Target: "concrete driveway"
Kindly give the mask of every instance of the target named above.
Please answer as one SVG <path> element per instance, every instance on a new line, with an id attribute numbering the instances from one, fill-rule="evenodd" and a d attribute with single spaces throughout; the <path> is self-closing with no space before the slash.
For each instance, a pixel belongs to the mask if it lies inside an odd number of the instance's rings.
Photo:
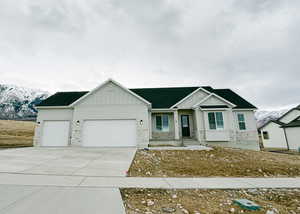
<path id="1" fill-rule="evenodd" d="M 75 214 L 88 213 L 92 214 L 101 213 L 113 214 L 118 213 L 125 213 L 125 211 L 119 189 L 114 187 L 110 188 L 102 188 L 78 187 L 87 177 L 99 176 L 108 180 L 113 177 L 118 178 L 125 177 L 136 152 L 136 148 L 22 148 L 14 149 L 0 150 L 0 214 L 19 214 L 28 213 L 37 214 L 41 213 L 46 214 L 50 214 L 54 213 L 61 214 L 70 213 Z"/>
<path id="2" fill-rule="evenodd" d="M 126 176 L 126 171 L 128 170 L 136 152 L 136 148 L 21 148 L 15 149 L 0 150 L 0 172 L 13 173 L 33 174 L 52 175 L 69 175 L 92 176 Z"/>

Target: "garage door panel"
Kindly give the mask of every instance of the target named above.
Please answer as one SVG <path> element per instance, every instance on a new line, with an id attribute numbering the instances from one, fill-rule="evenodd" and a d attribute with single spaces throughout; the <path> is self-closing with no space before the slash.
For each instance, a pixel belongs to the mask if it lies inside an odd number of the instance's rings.
<path id="1" fill-rule="evenodd" d="M 69 134 L 70 122 L 68 121 L 46 121 L 43 123 L 42 140 L 42 146 L 68 146 Z"/>
<path id="2" fill-rule="evenodd" d="M 92 147 L 113 147 L 132 146 L 136 146 L 136 120 L 91 120 L 89 121 L 85 121 L 83 125 L 83 129 L 82 138 L 83 139 L 82 144 L 83 146 Z"/>

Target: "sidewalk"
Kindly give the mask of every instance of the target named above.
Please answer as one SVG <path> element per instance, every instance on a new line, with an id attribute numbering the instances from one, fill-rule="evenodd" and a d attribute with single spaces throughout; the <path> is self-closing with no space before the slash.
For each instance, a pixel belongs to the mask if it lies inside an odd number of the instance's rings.
<path id="1" fill-rule="evenodd" d="M 229 189 L 252 188 L 300 188 L 300 178 L 226 178 L 219 177 L 203 178 L 153 178 L 131 177 L 98 177 L 76 176 L 45 175 L 24 174 L 0 173 L 0 185 L 19 185 L 42 186 L 52 186 L 75 187 L 84 187 L 107 188 L 146 188 L 187 189 L 191 188 L 210 189 Z"/>
<path id="2" fill-rule="evenodd" d="M 81 213 L 96 214 L 102 213 L 109 214 L 126 214 L 125 210 L 119 189 L 115 188 L 90 188 L 43 186 L 6 185 L 0 185 L 0 214 L 42 214 L 69 214 L 67 213 L 76 214 L 83 214 Z"/>
<path id="3" fill-rule="evenodd" d="M 118 188 L 151 188 L 174 189 L 223 189 L 278 188 L 300 188 L 300 178 L 205 178 L 152 178 L 130 177 L 100 177 L 84 176 L 46 175 L 14 173 L 0 173 L 0 209 L 0 213 L 7 214 L 19 214 L 28 213 L 37 214 L 42 213 L 47 214 L 58 213 L 56 214 L 72 213 L 76 214 L 87 213 L 95 214 L 100 212 L 109 214 L 120 213 L 125 213 L 125 211 L 120 193 Z"/>

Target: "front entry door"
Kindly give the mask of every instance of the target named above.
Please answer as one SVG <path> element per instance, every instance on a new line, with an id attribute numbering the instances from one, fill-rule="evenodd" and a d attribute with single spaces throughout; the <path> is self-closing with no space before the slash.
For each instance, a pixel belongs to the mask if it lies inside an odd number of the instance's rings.
<path id="1" fill-rule="evenodd" d="M 189 116 L 187 115 L 181 115 L 181 119 L 182 135 L 184 137 L 190 137 L 190 131 L 189 120 Z"/>

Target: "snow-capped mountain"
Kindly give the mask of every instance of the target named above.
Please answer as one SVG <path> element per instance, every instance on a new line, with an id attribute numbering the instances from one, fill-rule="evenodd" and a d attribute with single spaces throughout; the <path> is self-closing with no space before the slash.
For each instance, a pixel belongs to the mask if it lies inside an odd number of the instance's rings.
<path id="1" fill-rule="evenodd" d="M 39 103 L 43 100 L 49 97 L 49 93 L 44 91 L 38 90 L 12 85 L 6 85 L 0 84 L 0 119 L 35 119 L 37 111 L 34 106 Z"/>
<path id="2" fill-rule="evenodd" d="M 259 128 L 269 121 L 272 120 L 276 120 L 281 117 L 284 113 L 285 113 L 290 109 L 282 109 L 280 110 L 274 110 L 270 111 L 264 110 L 260 110 L 255 113 L 255 115 L 257 122 L 257 127 Z"/>

